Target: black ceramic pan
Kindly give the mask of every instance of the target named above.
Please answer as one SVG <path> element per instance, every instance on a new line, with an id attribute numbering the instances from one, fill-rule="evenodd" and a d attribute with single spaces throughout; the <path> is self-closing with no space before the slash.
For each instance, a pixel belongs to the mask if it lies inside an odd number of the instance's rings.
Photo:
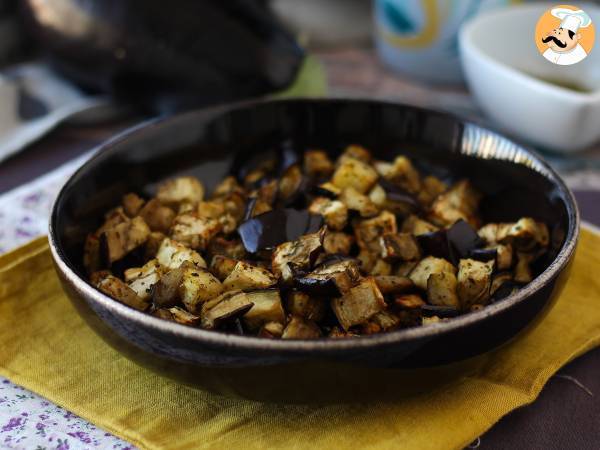
<path id="1" fill-rule="evenodd" d="M 65 290 L 77 309 L 96 332 L 125 355 L 164 374 L 204 388 L 261 399 L 324 400 L 323 392 L 333 399 L 360 392 L 370 395 L 383 386 L 387 395 L 395 390 L 391 368 L 409 368 L 447 364 L 491 350 L 509 341 L 544 317 L 567 278 L 578 237 L 579 217 L 574 197 L 558 176 L 537 154 L 490 130 L 444 113 L 391 103 L 351 100 L 291 100 L 287 101 L 260 101 L 202 110 L 143 124 L 112 139 L 65 184 L 54 205 L 50 226 L 50 244 L 56 267 Z M 207 331 L 162 320 L 132 309 L 104 295 L 86 281 L 81 259 L 84 235 L 98 226 L 105 211 L 118 203 L 122 194 L 134 190 L 151 196 L 157 183 L 175 174 L 194 174 L 211 189 L 238 162 L 276 146 L 286 139 L 297 149 L 321 147 L 335 154 L 351 143 L 363 144 L 379 158 L 390 159 L 399 154 L 407 154 L 424 170 L 446 178 L 468 177 L 484 193 L 483 218 L 487 221 L 510 221 L 526 215 L 549 224 L 551 231 L 551 252 L 536 268 L 537 277 L 520 291 L 481 310 L 437 324 L 351 339 L 273 340 Z"/>

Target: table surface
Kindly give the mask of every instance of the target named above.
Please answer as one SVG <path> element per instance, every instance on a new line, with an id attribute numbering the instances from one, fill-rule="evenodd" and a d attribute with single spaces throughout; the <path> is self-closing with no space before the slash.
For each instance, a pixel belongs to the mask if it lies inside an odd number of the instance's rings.
<path id="1" fill-rule="evenodd" d="M 600 447 L 600 403 L 597 399 L 600 394 L 600 349 L 596 349 L 578 358 L 566 366 L 548 382 L 537 400 L 532 404 L 509 414 L 471 446 L 485 449 L 562 449 L 566 448 L 593 449 Z M 126 122 L 112 123 L 89 127 L 62 126 L 26 150 L 0 165 L 0 194 L 37 179 L 34 183 L 0 197 L 0 227 L 16 229 L 13 245 L 45 231 L 9 221 L 18 217 L 21 222 L 31 220 L 31 214 L 47 215 L 48 199 L 78 163 L 64 164 L 86 153 L 104 140 L 136 122 L 131 119 Z M 5 380 L 0 379 L 0 447 L 11 448 L 92 448 L 130 448 L 129 444 L 110 435 L 55 405 Z M 331 96 L 343 96 L 381 98 L 451 110 L 467 115 L 476 113 L 477 108 L 464 88 L 435 88 L 396 76 L 386 71 L 369 50 L 343 50 L 318 53 L 328 72 Z M 587 170 L 579 173 L 564 173 L 566 180 L 574 188 L 584 220 L 600 226 L 600 171 Z M 27 212 L 21 216 L 11 208 L 22 208 L 24 203 Z M 0 230 L 0 252 L 2 252 L 2 230 Z M 62 170 L 51 172 L 62 165 Z"/>

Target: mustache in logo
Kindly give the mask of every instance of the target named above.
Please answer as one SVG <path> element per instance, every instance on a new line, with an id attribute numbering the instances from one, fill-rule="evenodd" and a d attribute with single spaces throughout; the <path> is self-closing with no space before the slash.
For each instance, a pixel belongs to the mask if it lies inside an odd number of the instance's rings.
<path id="1" fill-rule="evenodd" d="M 567 45 L 566 43 L 562 42 L 557 38 L 554 36 L 547 36 L 546 38 L 542 38 L 542 42 L 545 43 L 552 41 L 559 47 L 561 48 L 565 48 Z"/>

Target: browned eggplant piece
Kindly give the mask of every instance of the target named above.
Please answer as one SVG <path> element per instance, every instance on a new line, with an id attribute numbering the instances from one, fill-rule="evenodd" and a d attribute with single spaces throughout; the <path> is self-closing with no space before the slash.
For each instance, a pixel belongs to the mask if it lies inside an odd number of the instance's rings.
<path id="1" fill-rule="evenodd" d="M 345 206 L 349 210 L 358 212 L 361 217 L 366 218 L 373 217 L 379 213 L 379 207 L 366 195 L 357 191 L 354 187 L 345 187 L 339 197 L 339 199 Z"/>
<path id="2" fill-rule="evenodd" d="M 174 306 L 179 303 L 179 288 L 182 282 L 185 269 L 181 267 L 173 269 L 163 274 L 158 282 L 153 286 L 151 294 L 152 301 L 158 308 L 164 308 Z"/>
<path id="3" fill-rule="evenodd" d="M 377 181 L 378 175 L 376 171 L 368 164 L 353 158 L 349 158 L 340 164 L 334 173 L 331 181 L 336 186 L 341 189 L 352 187 L 361 193 L 365 193 L 369 191 Z"/>
<path id="4" fill-rule="evenodd" d="M 409 215 L 417 211 L 419 211 L 421 206 L 416 197 L 411 193 L 384 178 L 380 178 L 379 183 L 385 194 L 385 198 L 383 204 L 380 208 L 386 209 L 396 214 Z"/>
<path id="5" fill-rule="evenodd" d="M 447 185 L 437 177 L 429 175 L 422 179 L 422 188 L 419 192 L 417 196 L 420 203 L 425 206 L 429 206 L 437 197 L 448 189 Z"/>
<path id="6" fill-rule="evenodd" d="M 138 296 L 135 291 L 128 286 L 123 280 L 111 275 L 109 275 L 99 281 L 96 287 L 105 294 L 124 304 L 140 311 L 144 311 L 148 308 L 149 304 Z"/>
<path id="7" fill-rule="evenodd" d="M 381 248 L 380 239 L 384 234 L 397 233 L 396 216 L 388 211 L 382 211 L 379 215 L 373 218 L 361 220 L 355 225 L 354 229 L 357 243 L 362 249 L 366 249 L 371 252 L 377 255 L 381 255 Z"/>
<path id="8" fill-rule="evenodd" d="M 121 259 L 127 254 L 140 246 L 146 242 L 150 234 L 150 230 L 148 226 L 141 217 L 136 217 L 129 221 L 121 223 L 112 228 L 106 230 L 100 236 L 100 248 L 106 262 L 109 265 Z"/>
<path id="9" fill-rule="evenodd" d="M 235 177 L 231 176 L 227 176 L 217 185 L 213 191 L 211 198 L 215 199 L 221 197 L 226 196 L 232 193 L 244 194 L 244 190 L 238 182 Z"/>
<path id="10" fill-rule="evenodd" d="M 323 229 L 318 232 L 305 235 L 293 241 L 283 243 L 276 248 L 272 256 L 272 271 L 276 277 L 280 278 L 283 284 L 291 284 L 293 280 L 293 270 L 307 270 L 314 262 L 322 250 L 322 244 L 325 230 Z"/>
<path id="11" fill-rule="evenodd" d="M 359 253 L 356 258 L 359 262 L 361 272 L 365 274 L 369 274 L 375 266 L 379 259 L 377 253 L 373 253 L 366 249 L 361 249 Z"/>
<path id="12" fill-rule="evenodd" d="M 162 233 L 153 231 L 150 234 L 146 242 L 145 247 L 144 258 L 147 260 L 155 258 L 162 243 L 166 236 Z"/>
<path id="13" fill-rule="evenodd" d="M 401 294 L 414 289 L 414 284 L 408 277 L 404 277 L 392 275 L 388 275 L 386 276 L 375 276 L 374 278 L 377 285 L 382 294 L 386 295 L 391 294 Z"/>
<path id="14" fill-rule="evenodd" d="M 255 266 L 239 260 L 233 270 L 223 282 L 223 286 L 225 290 L 247 290 L 264 289 L 272 286 L 277 283 L 277 278 L 269 271 L 261 267 Z"/>
<path id="15" fill-rule="evenodd" d="M 419 236 L 423 234 L 432 233 L 438 231 L 439 229 L 438 227 L 427 221 L 422 219 L 415 215 L 409 215 L 404 221 L 400 231 L 410 233 L 416 236 Z"/>
<path id="16" fill-rule="evenodd" d="M 337 296 L 342 295 L 358 282 L 360 275 L 356 261 L 352 259 L 346 259 L 348 260 L 336 261 L 322 264 L 311 272 L 301 277 L 295 277 L 294 282 L 296 289 L 310 295 L 319 296 Z"/>
<path id="17" fill-rule="evenodd" d="M 277 322 L 270 322 L 263 325 L 257 334 L 259 338 L 260 337 L 273 339 L 276 338 L 280 338 L 282 334 L 284 329 L 284 324 Z"/>
<path id="18" fill-rule="evenodd" d="M 438 317 L 436 318 L 451 318 L 456 317 L 460 314 L 460 310 L 449 306 L 431 305 L 425 305 L 421 306 L 421 312 L 424 318 Z"/>
<path id="19" fill-rule="evenodd" d="M 141 197 L 134 193 L 127 193 L 122 198 L 122 204 L 124 213 L 129 217 L 132 218 L 138 215 L 143 206 L 145 202 Z"/>
<path id="20" fill-rule="evenodd" d="M 410 261 L 420 259 L 421 254 L 419 246 L 414 236 L 409 233 L 387 233 L 380 237 L 381 240 L 380 245 L 382 250 L 381 254 L 383 259 L 390 262 L 397 261 Z"/>
<path id="21" fill-rule="evenodd" d="M 407 294 L 403 295 L 395 296 L 394 300 L 394 304 L 399 307 L 403 309 L 419 309 L 425 305 L 426 305 L 425 301 L 418 295 L 412 294 Z"/>
<path id="22" fill-rule="evenodd" d="M 304 187 L 302 171 L 298 165 L 293 165 L 287 169 L 279 179 L 277 196 L 279 201 L 280 202 L 285 205 L 292 203 L 296 200 L 301 191 Z"/>
<path id="23" fill-rule="evenodd" d="M 426 304 L 420 296 L 413 294 L 403 294 L 405 295 L 395 296 L 393 304 L 395 307 L 397 316 L 398 316 L 401 326 L 406 327 L 420 326 L 422 322 L 422 317 L 421 308 Z"/>
<path id="24" fill-rule="evenodd" d="M 243 319 L 246 326 L 251 330 L 258 330 L 262 326 L 269 323 L 276 323 L 285 324 L 285 313 L 282 304 L 281 297 L 278 289 L 266 289 L 246 293 L 247 299 L 254 305 L 249 311 L 244 314 Z"/>
<path id="25" fill-rule="evenodd" d="M 131 289 L 133 289 L 142 300 L 147 301 L 150 299 L 153 286 L 159 282 L 162 272 L 160 265 L 156 259 L 152 259 L 145 264 L 144 266 L 136 268 L 131 268 L 124 271 L 124 279 Z"/>
<path id="26" fill-rule="evenodd" d="M 326 313 L 327 305 L 324 299 L 312 297 L 302 291 L 291 290 L 287 293 L 286 304 L 286 309 L 288 313 L 297 316 L 302 317 L 307 320 L 317 322 L 321 321 L 324 317 Z"/>
<path id="27" fill-rule="evenodd" d="M 517 252 L 517 262 L 515 266 L 514 273 L 514 281 L 520 283 L 530 283 L 533 279 L 533 274 L 531 268 L 531 264 L 535 259 L 535 255 L 530 253 Z"/>
<path id="28" fill-rule="evenodd" d="M 209 270 L 215 276 L 221 281 L 225 280 L 233 270 L 238 262 L 238 260 L 222 255 L 216 255 L 212 258 Z"/>
<path id="29" fill-rule="evenodd" d="M 393 272 L 394 275 L 402 277 L 408 277 L 412 271 L 417 265 L 419 261 L 406 261 L 408 262 L 403 262 L 395 266 Z"/>
<path id="30" fill-rule="evenodd" d="M 519 251 L 531 251 L 537 248 L 544 248 L 548 246 L 549 242 L 549 234 L 547 226 L 528 217 L 519 219 L 515 224 L 499 224 L 496 238 L 498 242 L 503 244 L 510 243 Z"/>
<path id="31" fill-rule="evenodd" d="M 369 275 L 376 276 L 384 276 L 391 275 L 392 271 L 392 267 L 390 263 L 378 258 L 369 273 Z"/>
<path id="32" fill-rule="evenodd" d="M 188 176 L 184 176 L 168 180 L 161 184 L 158 188 L 156 196 L 157 200 L 162 204 L 177 209 L 181 203 L 186 203 L 196 205 L 203 200 L 204 194 L 204 188 L 201 182 L 196 178 Z"/>
<path id="33" fill-rule="evenodd" d="M 480 220 L 477 215 L 480 200 L 482 196 L 471 184 L 468 180 L 461 180 L 452 186 L 449 190 L 438 196 L 431 206 L 430 211 L 430 216 L 432 221 L 442 226 L 449 226 L 461 219 L 478 228 Z"/>
<path id="34" fill-rule="evenodd" d="M 176 306 L 169 308 L 161 308 L 154 311 L 153 315 L 160 318 L 178 323 L 189 326 L 194 326 L 198 324 L 201 318 L 192 314 L 182 308 Z"/>
<path id="35" fill-rule="evenodd" d="M 384 179 L 398 186 L 408 193 L 415 194 L 421 189 L 421 181 L 419 173 L 408 158 L 404 156 L 399 156 L 388 166 L 379 166 L 382 170 L 381 174 Z"/>
<path id="36" fill-rule="evenodd" d="M 99 271 L 102 266 L 101 256 L 100 249 L 100 240 L 96 235 L 92 234 L 88 234 L 85 241 L 84 246 L 84 251 L 83 260 L 84 266 L 88 274 Z"/>
<path id="37" fill-rule="evenodd" d="M 361 326 L 361 334 L 367 335 L 390 331 L 395 329 L 399 327 L 401 322 L 400 318 L 396 315 L 386 310 L 384 310 L 376 314 L 366 323 Z"/>
<path id="38" fill-rule="evenodd" d="M 337 161 L 338 165 L 352 159 L 360 161 L 367 164 L 370 164 L 372 160 L 372 155 L 367 149 L 360 145 L 353 144 L 347 146 L 339 157 Z"/>
<path id="39" fill-rule="evenodd" d="M 460 308 L 460 303 L 457 291 L 458 281 L 454 273 L 448 272 L 443 272 L 439 273 L 432 273 L 429 277 L 427 283 L 427 298 L 429 305 L 446 306 L 458 309 Z"/>
<path id="40" fill-rule="evenodd" d="M 144 219 L 152 231 L 156 231 L 166 233 L 169 229 L 176 215 L 174 210 L 161 204 L 158 200 L 154 198 L 147 202 L 140 211 L 139 215 Z"/>
<path id="41" fill-rule="evenodd" d="M 170 237 L 175 240 L 193 249 L 198 249 L 205 250 L 211 240 L 221 229 L 221 224 L 217 220 L 201 217 L 194 213 L 186 213 L 175 217 L 170 232 Z"/>
<path id="42" fill-rule="evenodd" d="M 373 278 L 369 277 L 361 280 L 359 284 L 349 290 L 341 297 L 333 299 L 331 303 L 332 308 L 341 326 L 346 330 L 353 326 L 363 324 L 376 314 L 386 308 L 386 303 Z"/>
<path id="43" fill-rule="evenodd" d="M 237 239 L 228 239 L 221 236 L 217 236 L 209 242 L 208 253 L 211 255 L 220 255 L 239 260 L 247 257 L 247 252 L 241 240 Z"/>
<path id="44" fill-rule="evenodd" d="M 200 317 L 201 317 L 201 326 L 206 329 L 214 329 L 219 327 L 223 322 L 237 318 L 242 316 L 252 308 L 253 304 L 245 293 L 241 291 L 228 291 L 215 298 L 205 302 L 202 306 Z"/>
<path id="45" fill-rule="evenodd" d="M 328 254 L 349 255 L 351 251 L 354 240 L 354 236 L 347 234 L 343 232 L 336 232 L 328 230 L 324 234 L 323 247 L 324 251 Z"/>
<path id="46" fill-rule="evenodd" d="M 313 322 L 309 321 L 297 316 L 293 316 L 283 331 L 281 338 L 284 339 L 315 339 L 321 337 L 321 331 L 317 325 Z"/>
<path id="47" fill-rule="evenodd" d="M 107 270 L 98 270 L 100 271 L 93 272 L 90 274 L 89 279 L 90 283 L 94 286 L 97 286 L 98 283 L 104 279 L 111 275 L 113 275 L 111 271 Z"/>
<path id="48" fill-rule="evenodd" d="M 103 224 L 94 234 L 98 237 L 107 230 L 112 229 L 118 225 L 122 223 L 127 223 L 129 220 L 128 216 L 124 212 L 123 207 L 117 207 L 108 212 L 105 216 L 105 220 Z"/>
<path id="49" fill-rule="evenodd" d="M 461 219 L 456 222 L 448 229 L 446 233 L 451 252 L 452 261 L 457 264 L 459 259 L 468 258 L 470 253 L 474 250 L 484 245 L 483 241 L 479 236 L 476 230 L 468 223 Z"/>
<path id="50" fill-rule="evenodd" d="M 199 253 L 174 240 L 168 238 L 164 238 L 157 252 L 156 257 L 161 266 L 170 269 L 175 269 L 180 267 L 184 262 L 188 262 L 200 267 L 206 267 L 206 263 Z"/>
<path id="51" fill-rule="evenodd" d="M 353 332 L 343 330 L 341 327 L 336 326 L 331 329 L 328 335 L 329 338 L 339 339 L 340 338 L 346 338 L 357 337 L 360 335 Z"/>
<path id="52" fill-rule="evenodd" d="M 343 230 L 346 226 L 348 218 L 348 209 L 345 204 L 338 200 L 332 200 L 322 197 L 318 197 L 313 200 L 308 209 L 311 214 L 320 215 L 322 216 L 327 226 L 333 230 Z"/>
<path id="53" fill-rule="evenodd" d="M 319 185 L 315 185 L 312 190 L 314 195 L 323 197 L 331 199 L 336 199 L 342 193 L 342 189 L 336 186 L 332 182 L 327 182 Z"/>
<path id="54" fill-rule="evenodd" d="M 314 179 L 320 179 L 328 177 L 333 173 L 334 167 L 332 162 L 325 151 L 321 150 L 307 150 L 304 155 L 304 171 L 306 175 Z"/>
<path id="55" fill-rule="evenodd" d="M 460 302 L 463 309 L 468 310 L 473 304 L 480 304 L 484 305 L 489 302 L 490 294 L 490 290 L 492 274 L 495 262 L 491 261 L 485 263 L 471 259 L 460 259 L 459 268 L 457 278 L 458 282 L 457 291 Z"/>
<path id="56" fill-rule="evenodd" d="M 310 214 L 307 210 L 301 211 L 289 208 L 275 210 L 262 214 L 244 222 L 238 228 L 238 232 L 247 251 L 251 253 L 255 253 L 260 250 L 269 249 L 273 249 L 279 245 L 290 241 L 294 241 L 304 235 L 313 233 L 322 227 L 323 221 L 321 217 Z"/>
<path id="57" fill-rule="evenodd" d="M 447 231 L 444 229 L 420 234 L 416 236 L 417 241 L 424 254 L 448 260 L 452 260 L 451 251 L 447 236 Z"/>
<path id="58" fill-rule="evenodd" d="M 190 266 L 183 268 L 183 275 L 178 290 L 178 296 L 188 311 L 195 314 L 199 313 L 202 304 L 207 301 L 220 295 L 223 291 L 228 290 L 222 283 L 207 270 L 190 265 Z"/>
<path id="59" fill-rule="evenodd" d="M 417 287 L 423 290 L 427 290 L 427 283 L 430 276 L 435 273 L 446 273 L 456 274 L 456 268 L 451 263 L 444 259 L 428 256 L 420 261 L 410 274 L 409 277 Z"/>

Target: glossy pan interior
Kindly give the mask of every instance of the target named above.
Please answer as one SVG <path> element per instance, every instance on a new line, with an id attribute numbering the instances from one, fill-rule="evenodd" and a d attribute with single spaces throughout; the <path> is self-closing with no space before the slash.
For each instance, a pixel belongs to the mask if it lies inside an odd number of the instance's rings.
<path id="1" fill-rule="evenodd" d="M 80 313 L 102 337 L 133 360 L 180 380 L 209 389 L 261 399 L 309 400 L 325 391 L 333 399 L 363 388 L 374 396 L 373 374 L 383 381 L 390 371 L 377 368 L 433 366 L 461 360 L 497 347 L 540 319 L 552 304 L 567 277 L 578 237 L 579 217 L 573 196 L 556 174 L 539 156 L 494 132 L 447 114 L 398 104 L 352 100 L 291 100 L 253 102 L 202 110 L 143 124 L 109 141 L 65 184 L 54 205 L 50 226 L 50 242 L 56 268 L 65 289 Z M 480 310 L 443 323 L 353 339 L 272 340 L 210 332 L 165 321 L 132 309 L 105 296 L 86 282 L 82 265 L 82 246 L 85 235 L 98 226 L 105 211 L 118 203 L 123 193 L 134 191 L 151 195 L 159 181 L 177 174 L 194 174 L 210 187 L 249 156 L 266 150 L 287 139 L 299 150 L 314 146 L 338 153 L 346 144 L 359 143 L 372 150 L 376 156 L 388 160 L 401 153 L 413 158 L 422 169 L 446 178 L 468 177 L 486 195 L 482 204 L 484 221 L 513 220 L 525 215 L 549 223 L 552 240 L 550 255 L 538 265 L 536 279 L 514 295 Z M 389 396 L 388 384 L 380 383 Z"/>

